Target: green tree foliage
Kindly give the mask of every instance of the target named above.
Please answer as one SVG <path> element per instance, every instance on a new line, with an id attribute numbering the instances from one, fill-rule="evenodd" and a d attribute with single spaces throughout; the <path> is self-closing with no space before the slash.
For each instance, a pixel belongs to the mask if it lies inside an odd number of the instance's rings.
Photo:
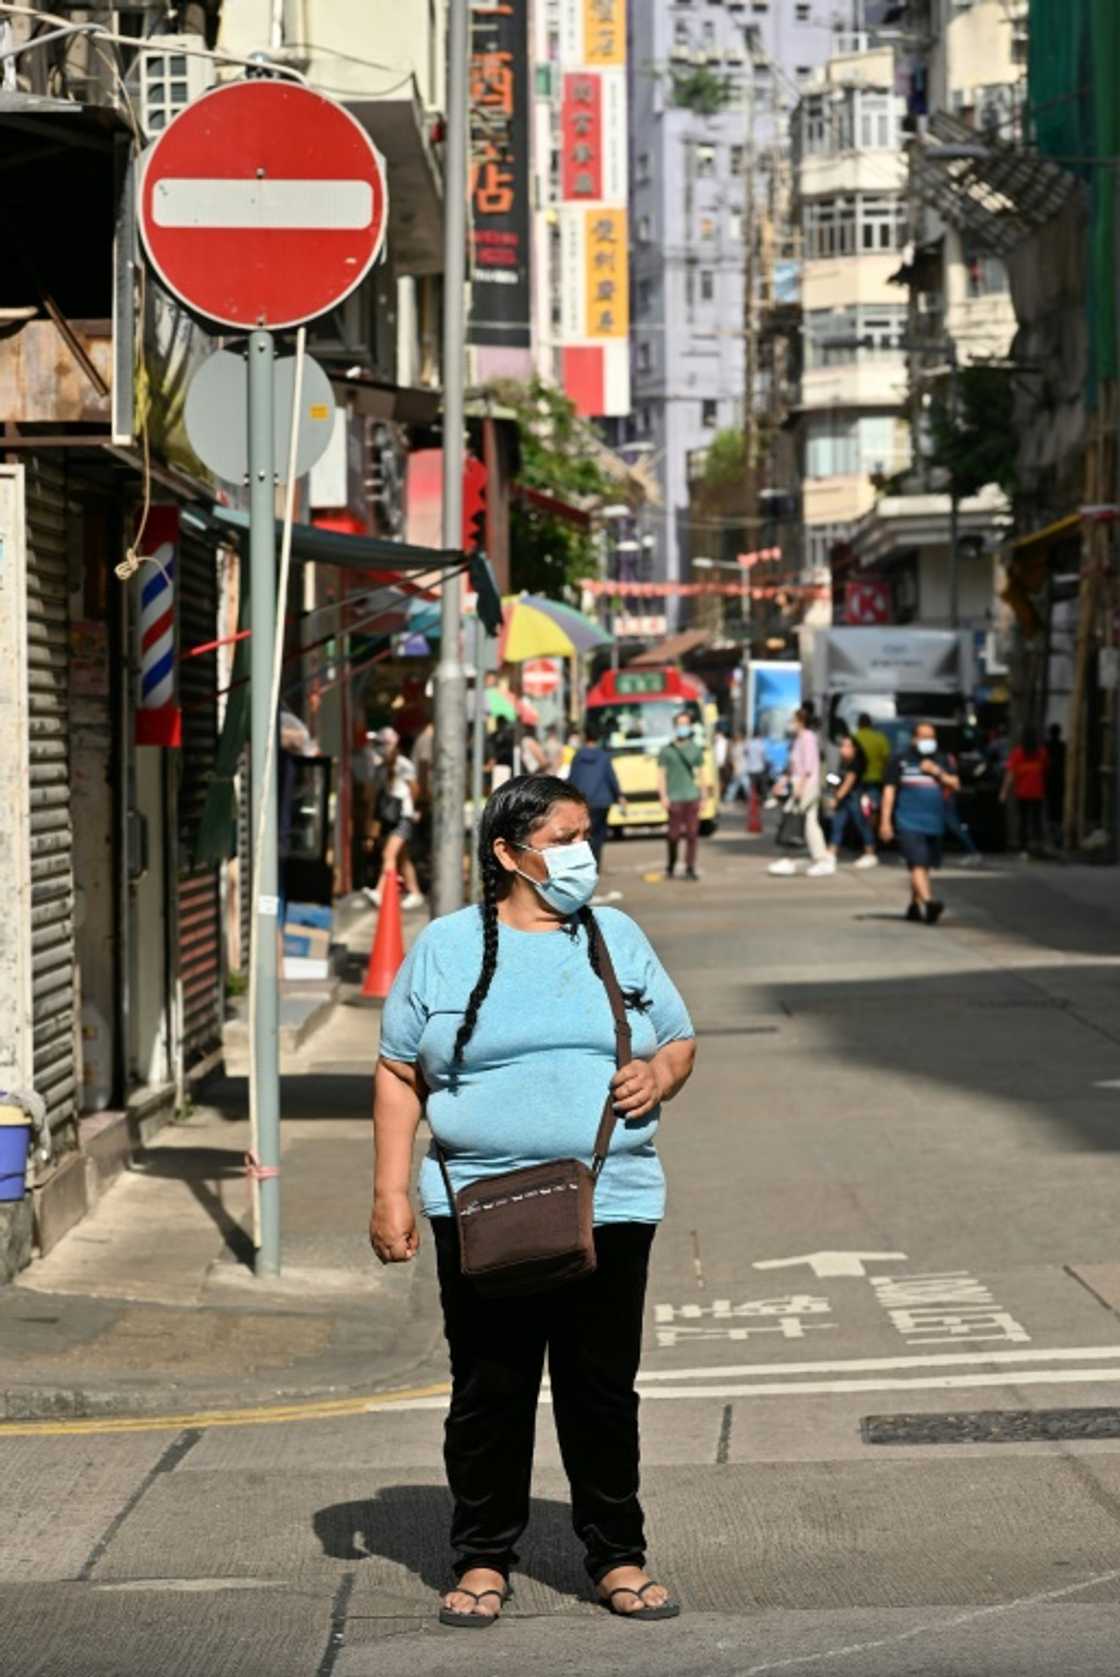
<path id="1" fill-rule="evenodd" d="M 738 428 L 727 428 L 717 432 L 707 449 L 704 467 L 704 486 L 714 489 L 722 488 L 744 482 L 747 470 L 744 432 Z"/>
<path id="2" fill-rule="evenodd" d="M 516 482 L 586 511 L 610 496 L 611 483 L 599 463 L 600 442 L 590 424 L 576 413 L 573 405 L 561 391 L 536 379 L 527 385 L 501 380 L 490 387 L 496 400 L 515 413 L 519 427 L 521 463 Z M 515 591 L 524 590 L 560 600 L 567 598 L 580 579 L 597 574 L 597 551 L 594 533 L 515 496 L 511 505 L 510 541 L 511 583 Z"/>
<path id="3" fill-rule="evenodd" d="M 686 71 L 674 69 L 671 73 L 671 97 L 674 105 L 692 110 L 695 114 L 712 116 L 724 109 L 733 97 L 734 89 L 730 78 L 716 73 L 707 67 L 701 66 Z"/>
<path id="4" fill-rule="evenodd" d="M 998 484 L 1009 496 L 1015 492 L 1017 439 L 1014 427 L 1013 382 L 1007 373 L 979 365 L 963 368 L 958 375 L 958 414 L 954 425 L 947 386 L 931 407 L 932 464 L 947 469 L 962 498 L 976 493 L 988 483 Z"/>

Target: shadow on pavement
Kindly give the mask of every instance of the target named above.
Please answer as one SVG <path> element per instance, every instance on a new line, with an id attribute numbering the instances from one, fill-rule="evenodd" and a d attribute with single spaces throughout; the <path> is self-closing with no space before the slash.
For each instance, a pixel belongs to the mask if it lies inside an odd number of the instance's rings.
<path id="1" fill-rule="evenodd" d="M 449 1491 L 436 1485 L 383 1486 L 372 1498 L 329 1505 L 315 1512 L 311 1525 L 326 1557 L 354 1562 L 380 1557 L 397 1563 L 435 1591 L 445 1590 L 452 1580 L 448 1536 L 452 1507 Z M 564 1594 L 587 1596 L 589 1585 L 571 1528 L 571 1511 L 566 1503 L 534 1497 L 530 1505 L 530 1522 L 516 1571 Z"/>
<path id="2" fill-rule="evenodd" d="M 239 1263 L 253 1266 L 254 1249 L 251 1237 L 227 1209 L 216 1186 L 220 1181 L 244 1182 L 244 1153 L 241 1149 L 166 1145 L 147 1150 L 132 1168 L 145 1176 L 182 1182 L 219 1230 L 226 1248 Z"/>
<path id="3" fill-rule="evenodd" d="M 281 1110 L 283 1117 L 302 1120 L 320 1118 L 326 1119 L 369 1118 L 372 1110 L 373 1066 L 372 1061 L 369 1073 L 313 1073 L 285 1076 L 281 1080 Z M 244 1120 L 248 1114 L 248 1078 L 244 1076 L 214 1077 L 207 1081 L 200 1093 L 201 1102 L 230 1121 Z"/>

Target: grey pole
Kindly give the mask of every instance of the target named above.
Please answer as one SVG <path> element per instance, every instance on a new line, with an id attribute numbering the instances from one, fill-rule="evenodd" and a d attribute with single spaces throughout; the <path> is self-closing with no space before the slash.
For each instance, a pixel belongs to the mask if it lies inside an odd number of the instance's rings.
<path id="1" fill-rule="evenodd" d="M 958 629 L 959 621 L 960 549 L 959 542 L 959 501 L 958 478 L 955 468 L 950 468 L 949 580 L 949 623 L 951 628 Z M 948 345 L 950 373 L 950 416 L 951 428 L 955 436 L 958 418 L 958 384 L 959 366 L 956 345 L 951 339 Z"/>
<path id="2" fill-rule="evenodd" d="M 261 802 L 267 755 L 278 723 L 270 705 L 277 604 L 274 491 L 274 344 L 271 332 L 255 330 L 249 337 L 248 396 L 248 457 L 250 481 L 250 648 L 252 831 L 262 836 L 253 859 L 252 906 L 256 927 L 256 970 L 254 990 L 254 1052 L 251 1074 L 255 1082 L 256 1150 L 262 1172 L 277 1172 L 280 1163 L 277 957 L 278 866 L 276 801 L 270 786 L 262 820 Z M 280 1268 L 279 1178 L 276 1174 L 263 1174 L 257 1180 L 259 1231 L 255 1268 L 258 1275 L 278 1275 Z"/>
<path id="3" fill-rule="evenodd" d="M 444 197 L 444 304 L 442 525 L 444 547 L 456 549 L 462 547 L 462 495 L 465 358 L 465 256 L 467 173 L 468 0 L 450 0 L 447 43 L 446 143 Z M 432 916 L 444 915 L 462 906 L 464 817 L 466 786 L 466 686 L 461 654 L 462 602 L 461 577 L 445 575 L 441 593 L 440 655 L 435 674 L 434 819 L 432 895 Z"/>
<path id="4" fill-rule="evenodd" d="M 485 649 L 486 631 L 477 613 L 474 619 L 473 661 L 475 669 L 475 688 L 473 714 L 471 775 L 472 838 L 470 863 L 471 893 L 473 900 L 478 900 L 480 893 L 480 874 L 477 850 L 477 839 L 483 801 L 484 755 L 487 706 L 485 678 Z"/>

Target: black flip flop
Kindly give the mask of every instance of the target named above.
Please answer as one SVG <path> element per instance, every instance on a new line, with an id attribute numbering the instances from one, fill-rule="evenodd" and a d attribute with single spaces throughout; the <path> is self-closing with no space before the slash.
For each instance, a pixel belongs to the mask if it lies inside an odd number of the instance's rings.
<path id="1" fill-rule="evenodd" d="M 656 1586 L 655 1581 L 651 1580 L 637 1590 L 627 1587 L 617 1587 L 600 1598 L 604 1606 L 615 1616 L 649 1622 L 674 1618 L 680 1615 L 681 1609 L 679 1603 L 671 1599 L 658 1606 L 646 1606 L 632 1611 L 620 1610 L 614 1606 L 614 1598 L 620 1594 L 627 1594 L 643 1600 L 646 1591 Z"/>
<path id="2" fill-rule="evenodd" d="M 488 1613 L 458 1612 L 442 1605 L 438 1617 L 441 1624 L 455 1628 L 487 1628 L 497 1621 L 501 1614 L 500 1610 L 493 1614 Z M 498 1597 L 501 1608 L 510 1598 L 513 1592 L 507 1588 L 504 1592 L 494 1587 L 477 1593 L 457 1584 L 450 1593 L 458 1593 L 467 1595 L 477 1602 L 490 1595 Z"/>

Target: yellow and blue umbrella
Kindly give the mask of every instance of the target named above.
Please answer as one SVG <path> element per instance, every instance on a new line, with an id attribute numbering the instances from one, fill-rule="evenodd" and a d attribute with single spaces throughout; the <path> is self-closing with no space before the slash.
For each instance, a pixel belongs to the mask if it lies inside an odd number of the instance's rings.
<path id="1" fill-rule="evenodd" d="M 553 656 L 571 657 L 611 643 L 614 637 L 600 625 L 573 608 L 551 599 L 523 593 L 503 600 L 503 626 L 499 642 L 499 657 L 502 662 L 520 663 L 530 659 Z"/>

